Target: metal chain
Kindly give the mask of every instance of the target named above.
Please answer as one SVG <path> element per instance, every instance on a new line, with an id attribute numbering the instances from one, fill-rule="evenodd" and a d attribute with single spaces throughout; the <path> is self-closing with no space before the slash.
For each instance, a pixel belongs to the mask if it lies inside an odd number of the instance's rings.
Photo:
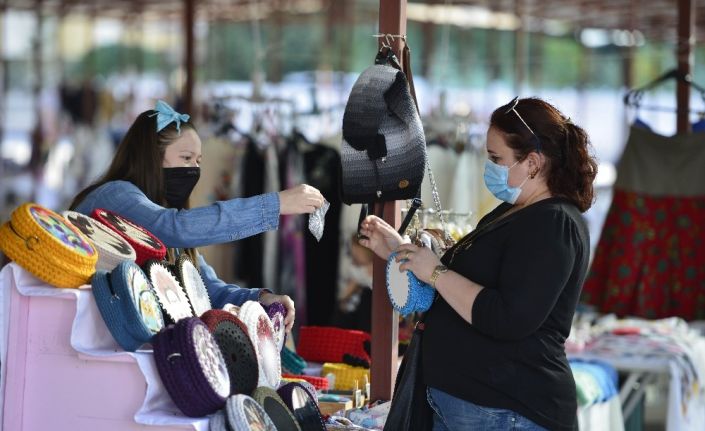
<path id="1" fill-rule="evenodd" d="M 435 207 L 439 217 L 441 224 L 442 229 L 446 240 L 451 242 L 452 238 L 448 232 L 445 222 L 442 208 L 438 191 L 433 173 L 431 169 L 430 163 L 427 158 L 427 169 L 432 190 L 432 195 Z"/>

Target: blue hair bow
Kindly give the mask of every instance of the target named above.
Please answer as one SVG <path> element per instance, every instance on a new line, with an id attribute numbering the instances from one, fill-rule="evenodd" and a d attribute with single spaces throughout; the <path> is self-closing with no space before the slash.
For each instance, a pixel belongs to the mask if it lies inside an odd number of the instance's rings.
<path id="1" fill-rule="evenodd" d="M 190 117 L 188 114 L 181 114 L 175 111 L 170 105 L 160 99 L 156 104 L 155 109 L 156 113 L 150 115 L 150 117 L 157 115 L 157 133 L 173 122 L 175 122 L 178 133 L 180 134 L 180 126 L 181 122 L 187 122 Z"/>

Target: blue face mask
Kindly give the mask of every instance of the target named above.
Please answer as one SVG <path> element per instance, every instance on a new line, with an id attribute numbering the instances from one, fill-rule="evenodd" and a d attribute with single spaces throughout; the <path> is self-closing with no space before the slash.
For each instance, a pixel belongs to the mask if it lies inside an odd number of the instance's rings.
<path id="1" fill-rule="evenodd" d="M 510 187 L 508 183 L 509 175 L 509 170 L 518 164 L 519 161 L 515 162 L 512 166 L 508 167 L 497 164 L 488 159 L 485 164 L 484 178 L 485 184 L 489 191 L 497 198 L 508 203 L 513 204 L 515 203 L 522 191 L 521 187 L 525 184 L 529 177 L 524 180 L 521 185 L 514 187 Z"/>

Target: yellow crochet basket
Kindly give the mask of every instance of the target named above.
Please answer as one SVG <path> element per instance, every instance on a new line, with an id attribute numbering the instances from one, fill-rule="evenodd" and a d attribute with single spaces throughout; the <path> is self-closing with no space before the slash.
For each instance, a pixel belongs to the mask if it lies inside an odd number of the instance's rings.
<path id="1" fill-rule="evenodd" d="M 95 270 L 98 253 L 89 239 L 58 214 L 37 204 L 25 203 L 14 210 L 9 221 L 0 226 L 0 248 L 8 257 L 40 279 L 53 286 L 67 288 L 75 288 L 88 283 Z"/>
<path id="2" fill-rule="evenodd" d="M 329 374 L 335 375 L 334 390 L 353 390 L 355 386 L 356 379 L 358 383 L 358 388 L 363 388 L 366 382 L 365 377 L 366 375 L 369 381 L 369 369 L 361 367 L 357 367 L 346 364 L 338 363 L 324 363 L 321 372 L 321 376 L 325 377 Z"/>

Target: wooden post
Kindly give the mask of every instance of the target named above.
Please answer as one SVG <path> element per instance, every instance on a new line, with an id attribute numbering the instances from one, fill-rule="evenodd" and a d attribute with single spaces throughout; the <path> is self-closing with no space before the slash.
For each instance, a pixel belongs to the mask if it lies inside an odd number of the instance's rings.
<path id="1" fill-rule="evenodd" d="M 677 56 L 678 70 L 682 77 L 690 74 L 692 61 L 693 30 L 694 28 L 694 2 L 691 0 L 678 0 L 678 23 Z M 690 132 L 689 109 L 690 88 L 686 83 L 679 80 L 677 84 L 677 134 Z"/>
<path id="2" fill-rule="evenodd" d="M 373 268 L 372 331 L 371 354 L 372 358 L 371 369 L 371 397 L 373 401 L 382 399 L 387 400 L 391 399 L 394 382 L 396 377 L 398 360 L 398 313 L 392 308 L 388 298 L 385 283 L 385 260 L 375 257 Z M 380 0 L 379 19 L 379 32 L 383 34 L 406 35 L 406 0 Z M 376 213 L 383 206 L 383 219 L 397 229 L 400 224 L 400 206 L 398 200 L 376 205 Z M 401 51 L 404 42 L 399 38 L 395 38 L 392 46 L 401 61 Z"/>
<path id="3" fill-rule="evenodd" d="M 195 113 L 193 110 L 194 105 L 193 96 L 193 92 L 195 80 L 195 70 L 194 65 L 195 61 L 194 50 L 194 33 L 195 11 L 195 0 L 184 0 L 183 16 L 185 45 L 184 43 L 184 63 L 185 79 L 182 96 L 183 104 L 183 112 L 189 113 L 194 117 Z"/>

